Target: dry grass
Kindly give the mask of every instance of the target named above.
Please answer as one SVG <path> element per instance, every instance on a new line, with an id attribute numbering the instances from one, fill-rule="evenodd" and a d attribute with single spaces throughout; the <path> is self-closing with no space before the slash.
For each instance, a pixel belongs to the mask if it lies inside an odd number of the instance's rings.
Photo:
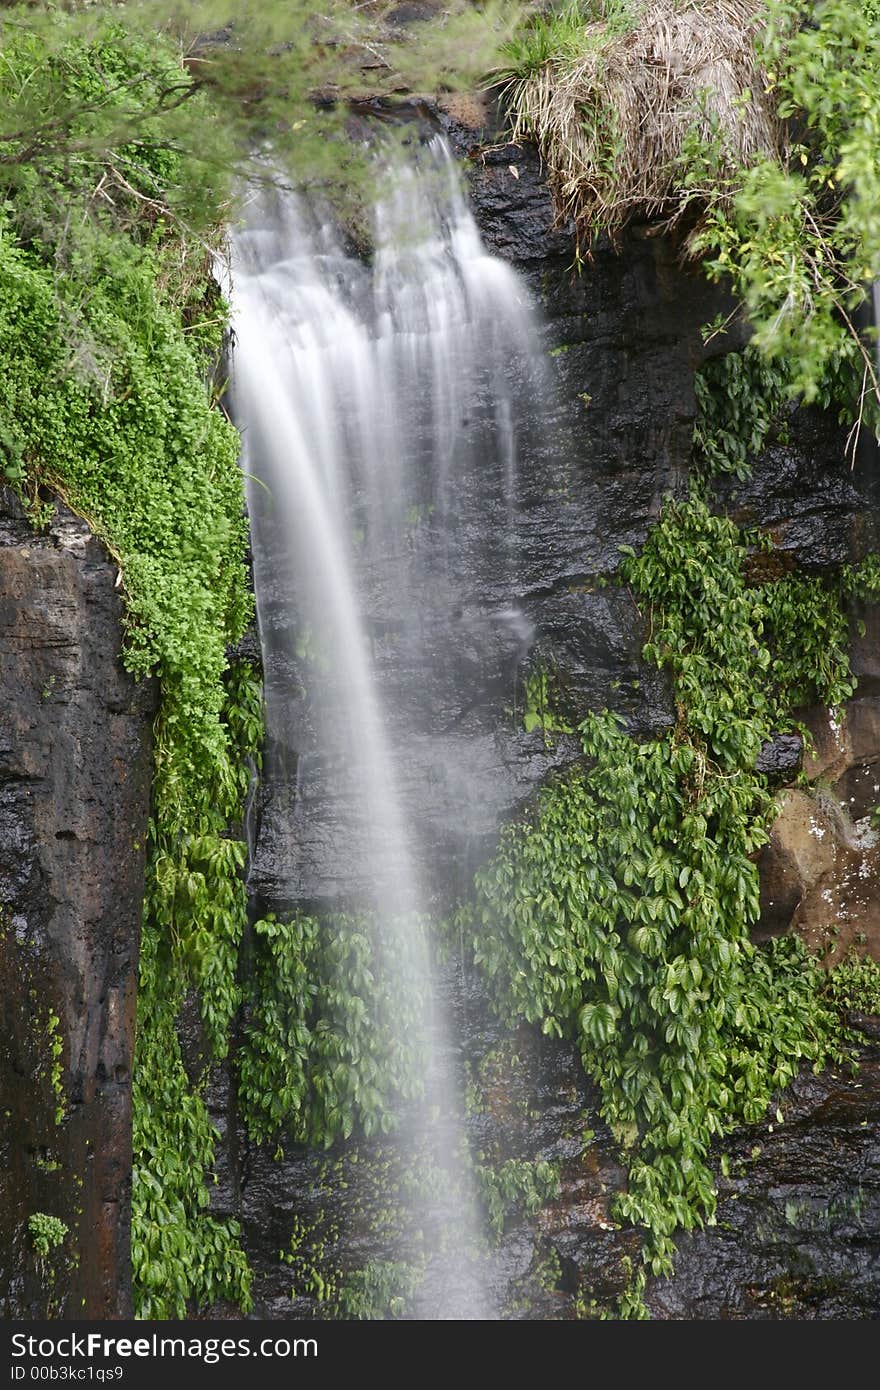
<path id="1" fill-rule="evenodd" d="M 780 150 L 782 135 L 754 49 L 753 36 L 762 8 L 758 0 L 648 0 L 640 7 L 635 0 L 633 27 L 624 33 L 598 22 L 584 26 L 582 51 L 577 56 L 553 57 L 531 75 L 510 80 L 507 91 L 515 114 L 515 138 L 536 138 L 546 165 L 561 221 L 574 220 L 582 243 L 604 228 L 615 238 L 632 217 L 659 217 L 666 227 L 678 222 L 685 210 L 723 191 L 725 180 L 737 168 Z M 692 148 L 695 134 L 711 154 L 695 182 L 684 179 L 683 150 Z"/>

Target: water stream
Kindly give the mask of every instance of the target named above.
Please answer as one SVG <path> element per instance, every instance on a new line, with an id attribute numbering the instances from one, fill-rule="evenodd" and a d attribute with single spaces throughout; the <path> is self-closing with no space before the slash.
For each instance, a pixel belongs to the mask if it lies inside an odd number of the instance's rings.
<path id="1" fill-rule="evenodd" d="M 418 988 L 427 1046 L 423 1104 L 403 1106 L 401 1144 L 417 1156 L 427 1150 L 444 1180 L 409 1218 L 430 1236 L 418 1316 L 484 1318 L 496 1315 L 481 1267 L 479 1220 L 462 1132 L 456 1040 L 436 987 L 425 920 L 438 892 L 428 828 L 414 823 L 404 786 L 419 765 L 418 744 L 436 715 L 424 697 L 425 677 L 449 656 L 431 635 L 453 607 L 467 603 L 467 565 L 462 573 L 457 501 L 481 470 L 497 469 L 505 524 L 485 562 L 512 576 L 517 564 L 517 467 L 520 436 L 540 394 L 541 368 L 530 307 L 515 272 L 484 250 L 446 147 L 439 140 L 394 176 L 375 210 L 375 252 L 370 266 L 346 253 L 333 229 L 306 204 L 290 194 L 257 201 L 234 249 L 234 403 L 244 449 L 267 708 L 266 780 L 285 847 L 282 900 L 320 911 L 364 914 L 379 934 L 393 997 Z M 478 809 L 467 769 L 449 768 L 449 785 L 458 787 L 462 822 Z M 525 623 L 514 608 L 501 608 L 503 621 Z M 401 1009 L 402 1027 L 412 1028 L 411 1010 Z"/>

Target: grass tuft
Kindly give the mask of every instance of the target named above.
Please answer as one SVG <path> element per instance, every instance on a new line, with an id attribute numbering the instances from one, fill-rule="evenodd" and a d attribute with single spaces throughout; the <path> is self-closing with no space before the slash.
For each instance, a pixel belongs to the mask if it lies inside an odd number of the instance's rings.
<path id="1" fill-rule="evenodd" d="M 661 217 L 668 226 L 679 221 L 686 208 L 705 200 L 707 179 L 714 195 L 742 168 L 781 152 L 782 132 L 753 43 L 764 10 L 758 0 L 591 0 L 535 17 L 522 35 L 504 48 L 505 67 L 498 73 L 514 116 L 513 139 L 533 138 L 541 149 L 561 222 L 573 221 L 581 241 L 588 243 L 600 228 L 615 238 L 634 216 Z M 704 152 L 700 179 L 682 179 L 682 168 L 693 167 L 695 146 Z"/>

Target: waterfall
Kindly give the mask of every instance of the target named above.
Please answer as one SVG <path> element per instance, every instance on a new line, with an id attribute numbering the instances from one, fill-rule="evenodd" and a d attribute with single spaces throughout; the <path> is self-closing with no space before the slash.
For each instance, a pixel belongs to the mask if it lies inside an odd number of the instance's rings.
<path id="1" fill-rule="evenodd" d="M 424 1104 L 407 1108 L 408 1144 L 427 1144 L 454 1192 L 412 1219 L 439 1229 L 418 1311 L 422 1317 L 494 1317 L 480 1269 L 478 1219 L 462 1134 L 454 1037 L 436 986 L 424 923 L 438 893 L 430 824 L 420 824 L 411 785 L 429 780 L 422 754 L 437 714 L 421 695 L 427 672 L 435 676 L 450 652 L 436 640 L 437 627 L 468 601 L 460 505 L 481 471 L 496 470 L 504 525 L 480 563 L 493 567 L 501 594 L 516 568 L 518 449 L 525 422 L 540 396 L 541 372 L 527 295 L 513 270 L 484 250 L 446 145 L 437 140 L 409 167 L 397 169 L 375 209 L 375 250 L 370 267 L 344 250 L 335 232 L 303 201 L 289 194 L 258 199 L 233 249 L 234 404 L 243 439 L 267 709 L 266 784 L 271 797 L 280 902 L 367 914 L 383 941 L 382 958 L 398 999 L 417 982 L 427 1000 Z M 445 796 L 454 788 L 462 825 L 479 812 L 479 791 L 469 768 L 449 769 Z M 509 601 L 499 604 L 499 621 L 521 631 L 526 621 Z"/>

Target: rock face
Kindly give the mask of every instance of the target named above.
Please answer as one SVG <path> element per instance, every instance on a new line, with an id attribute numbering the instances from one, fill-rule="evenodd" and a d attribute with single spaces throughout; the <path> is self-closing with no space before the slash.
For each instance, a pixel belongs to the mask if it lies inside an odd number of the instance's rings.
<path id="1" fill-rule="evenodd" d="M 567 349 L 557 357 L 560 410 L 569 422 L 570 447 L 581 456 L 588 487 L 598 481 L 602 499 L 590 503 L 603 537 L 602 562 L 612 568 L 619 543 L 640 544 L 665 491 L 676 491 L 688 474 L 694 408 L 692 380 L 704 352 L 698 329 L 724 305 L 720 292 L 679 267 L 669 241 L 634 231 L 620 256 L 600 243 L 593 264 L 572 275 L 570 241 L 554 228 L 549 200 L 532 153 L 509 146 L 481 158 L 454 109 L 443 121 L 465 158 L 471 156 L 473 199 L 485 241 L 519 266 L 540 298 L 554 343 Z M 758 939 L 796 928 L 816 950 L 830 939 L 832 960 L 854 943 L 880 958 L 880 849 L 868 818 L 880 797 L 880 609 L 853 610 L 852 661 L 858 691 L 842 712 L 805 711 L 815 750 L 805 758 L 798 737 L 779 737 L 764 748 L 758 766 L 779 784 L 794 780 L 801 766 L 815 788 L 809 808 L 796 792 L 789 799 L 762 860 L 762 916 Z M 737 523 L 770 531 L 776 564 L 815 573 L 880 550 L 880 461 L 876 447 L 866 447 L 854 461 L 847 459 L 845 431 L 816 409 L 792 410 L 784 443 L 774 439 L 756 461 L 750 480 L 720 479 L 714 491 L 720 505 Z M 537 643 L 552 654 L 564 690 L 567 670 L 580 671 L 604 645 L 574 619 L 552 587 Z M 607 685 L 590 693 L 625 714 L 627 705 Z M 590 398 L 585 429 L 574 424 L 585 385 Z M 618 654 L 628 646 L 618 635 L 609 644 Z M 557 621 L 566 638 L 556 644 Z M 638 670 L 621 683 L 629 688 Z"/>
<path id="2" fill-rule="evenodd" d="M 661 1319 L 872 1319 L 880 1306 L 880 1051 L 875 1043 L 861 1052 L 858 1069 L 801 1075 L 783 1095 L 781 1124 L 774 1113 L 761 1125 L 742 1128 L 716 1149 L 714 1167 L 726 1153 L 729 1176 L 720 1176 L 717 1224 L 679 1239 L 673 1279 L 649 1279 L 645 1299 L 652 1316 Z M 531 1218 L 514 1209 L 505 1217 L 486 1254 L 487 1281 L 499 1316 L 508 1319 L 570 1320 L 613 1315 L 626 1284 L 626 1260 L 639 1261 L 640 1233 L 615 1220 L 613 1203 L 626 1178 L 614 1142 L 597 1113 L 597 1098 L 572 1047 L 544 1039 L 526 1027 L 503 1044 L 490 1023 L 468 1038 L 479 1042 L 485 1063 L 475 1074 L 468 1125 L 474 1152 L 559 1164 L 559 1194 Z M 321 1317 L 325 1309 L 309 1280 L 311 1268 L 343 1280 L 345 1272 L 388 1257 L 383 1209 L 394 1201 L 395 1174 L 388 1147 L 360 1144 L 354 1166 L 334 1150 L 326 1158 L 293 1149 L 280 1164 L 265 1150 L 246 1155 L 241 1211 L 256 1276 L 257 1316 L 281 1320 Z M 301 1259 L 290 1264 L 278 1259 L 278 1250 L 290 1250 L 294 1231 L 301 1242 Z"/>
<path id="3" fill-rule="evenodd" d="M 854 697 L 839 711 L 815 708 L 802 712 L 811 743 L 802 763 L 808 787 L 785 793 L 783 808 L 760 859 L 762 911 L 758 939 L 794 930 L 832 965 L 852 947 L 880 959 L 880 827 L 871 815 L 880 804 L 880 611 L 875 607 L 853 612 L 852 667 L 858 683 Z M 870 515 L 862 524 L 871 525 Z"/>
<path id="4" fill-rule="evenodd" d="M 6 1002 L 0 1024 L 0 1312 L 8 1317 L 120 1317 L 129 1313 L 130 1079 L 154 692 L 133 684 L 120 667 L 121 609 L 114 568 L 80 522 L 60 511 L 47 536 L 34 536 L 16 503 L 5 496 L 0 515 L 0 989 Z M 695 370 L 706 354 L 700 327 L 729 307 L 723 292 L 680 266 L 672 243 L 635 228 L 621 255 L 605 244 L 578 275 L 569 236 L 557 229 L 535 153 L 520 147 L 480 150 L 473 128 L 480 113 L 453 102 L 432 117 L 468 164 L 473 204 L 487 245 L 517 266 L 541 308 L 549 384 L 547 428 L 520 461 L 522 550 L 514 591 L 486 566 L 475 571 L 470 603 L 438 637 L 456 655 L 426 696 L 458 761 L 467 760 L 482 780 L 479 820 L 464 827 L 454 782 L 444 778 L 443 738 L 435 742 L 436 779 L 414 770 L 403 788 L 407 815 L 445 877 L 464 882 L 498 830 L 552 771 L 578 758 L 575 738 L 526 733 L 515 710 L 526 661 L 551 670 L 563 721 L 609 705 L 645 734 L 673 719 L 670 691 L 639 659 L 645 633 L 629 595 L 609 582 L 622 544 L 640 546 L 667 493 L 684 490 L 691 462 Z M 877 1143 L 880 1056 L 867 1050 L 860 1076 L 802 1077 L 784 1099 L 784 1122 L 737 1134 L 716 1228 L 682 1239 L 675 1280 L 649 1286 L 648 1305 L 660 1317 L 872 1317 L 880 1310 L 880 1155 Z M 524 1032 L 482 1083 L 469 1120 L 474 1145 L 502 1157 L 561 1162 L 560 1197 L 531 1220 L 510 1216 L 494 1256 L 497 1303 L 509 1317 L 590 1317 L 620 1295 L 622 1256 L 638 1254 L 638 1233 L 616 1227 L 611 1203 L 624 1175 L 573 1050 Z M 880 796 L 880 629 L 875 611 L 854 651 L 860 690 L 844 712 L 808 712 L 814 750 L 781 738 L 764 749 L 762 766 L 783 783 L 803 764 L 810 786 L 790 793 L 762 863 L 764 936 L 798 927 L 817 946 L 835 923 L 839 942 L 879 946 L 878 851 L 866 818 Z M 864 455 L 851 470 L 841 429 L 816 411 L 794 415 L 786 444 L 771 444 L 748 483 L 722 483 L 721 502 L 739 522 L 767 526 L 791 562 L 811 570 L 859 557 L 880 542 L 880 466 Z M 234 1095 L 222 1075 L 208 1096 L 224 1137 L 217 1214 L 239 1215 L 255 1272 L 257 1312 L 280 1319 L 321 1313 L 320 1303 L 277 1257 L 300 1221 L 313 1225 L 339 1267 L 352 1268 L 382 1250 L 367 1230 L 334 1223 L 331 1163 L 293 1148 L 282 1161 L 250 1147 L 236 1125 Z M 287 852 L 266 784 L 251 885 L 260 909 L 289 907 Z M 462 1053 L 477 1059 L 501 1044 L 472 981 L 456 980 L 450 977 Z M 462 506 L 472 555 L 490 556 L 500 526 L 497 480 L 488 472 Z M 297 885 L 297 899 L 312 900 L 325 879 L 343 896 L 351 865 L 319 865 L 313 879 Z M 41 1214 L 63 1222 L 67 1233 L 41 1251 L 27 1221 Z M 395 649 L 377 634 L 383 683 L 395 685 Z M 513 602 L 517 624 L 491 619 Z M 399 6 L 402 20 L 434 6 Z"/>
<path id="5" fill-rule="evenodd" d="M 677 1319 L 876 1319 L 880 1305 L 880 1051 L 874 1046 L 862 1056 L 858 1074 L 803 1075 L 784 1093 L 782 1126 L 773 1122 L 738 1133 L 728 1145 L 730 1176 L 720 1180 L 717 1226 L 680 1238 L 674 1279 L 654 1282 L 647 1299 L 654 1316 Z"/>
<path id="6" fill-rule="evenodd" d="M 663 238 L 635 234 L 622 256 L 605 245 L 582 275 L 573 270 L 571 241 L 552 230 L 553 212 L 534 152 L 509 146 L 470 167 L 472 204 L 488 248 L 514 262 L 540 311 L 539 346 L 545 370 L 540 413 L 518 442 L 515 568 L 506 563 L 502 539 L 511 529 L 501 458 L 488 458 L 456 487 L 454 528 L 421 527 L 413 540 L 419 562 L 405 573 L 405 594 L 388 592 L 388 581 L 365 571 L 361 581 L 383 707 L 393 711 L 409 754 L 398 774 L 408 822 L 430 853 L 436 892 L 462 891 L 494 841 L 498 826 L 515 814 L 549 773 L 581 757 L 579 740 L 565 735 L 551 740 L 523 731 L 524 685 L 529 671 L 547 671 L 560 721 L 573 727 L 591 711 L 614 707 L 636 732 L 650 734 L 674 721 L 667 681 L 640 660 L 647 629 L 630 595 L 609 580 L 619 563 L 621 545 L 640 546 L 666 495 L 687 483 L 695 408 L 693 372 L 706 355 L 700 328 L 730 304 L 724 292 L 677 266 L 674 248 Z M 256 898 L 278 906 L 294 882 L 301 902 L 339 898 L 370 869 L 354 843 L 340 877 L 335 799 L 308 785 L 314 769 L 307 707 L 297 714 L 297 690 L 308 690 L 309 670 L 292 662 L 287 685 L 294 745 L 305 770 L 309 812 L 299 845 L 291 846 L 283 799 L 267 784 L 249 887 Z M 405 601 L 415 599 L 422 627 L 410 644 Z M 261 620 L 280 608 L 271 589 L 261 595 Z M 418 663 L 420 709 L 412 709 L 411 670 Z M 450 116 L 442 122 L 462 149 L 463 129 Z M 420 602 L 424 575 L 430 576 L 431 592 Z M 445 583 L 450 602 L 437 602 Z"/>
<path id="7" fill-rule="evenodd" d="M 0 493 L 0 993 L 4 1001 L 0 1031 L 0 1312 L 5 1317 L 105 1318 L 130 1314 L 131 1077 L 135 1003 L 150 776 L 152 689 L 136 686 L 121 667 L 122 607 L 113 563 L 80 520 L 58 508 L 47 535 L 35 535 L 14 498 Z M 39 1214 L 59 1219 L 68 1231 L 41 1252 L 27 1223 Z"/>
<path id="8" fill-rule="evenodd" d="M 503 820 L 516 811 L 547 775 L 579 756 L 575 738 L 526 733 L 509 718 L 511 673 L 527 657 L 553 672 L 559 714 L 569 723 L 607 705 L 623 714 L 634 731 L 655 732 L 674 718 L 670 692 L 639 660 L 644 633 L 629 595 L 601 581 L 617 568 L 619 545 L 641 545 L 666 493 L 685 491 L 691 463 L 695 370 L 706 355 L 700 327 L 729 307 L 722 291 L 680 266 L 670 241 L 635 228 L 620 255 L 604 244 L 578 275 L 569 236 L 557 229 L 534 151 L 510 146 L 483 151 L 473 132 L 481 116 L 471 102 L 454 99 L 436 120 L 468 167 L 472 203 L 486 244 L 520 269 L 542 311 L 553 418 L 519 463 L 525 541 L 514 600 L 528 636 L 521 650 L 490 635 L 479 617 L 501 601 L 491 571 L 476 576 L 456 655 L 427 699 L 453 731 L 457 752 L 485 770 L 481 833 L 465 842 L 453 788 L 414 775 L 403 787 L 407 815 L 448 877 L 458 864 L 462 884 Z M 660 1317 L 867 1317 L 880 1310 L 876 1114 L 880 1073 L 870 1053 L 861 1077 L 802 1078 L 784 1102 L 786 1124 L 738 1134 L 717 1228 L 683 1240 L 675 1281 L 649 1287 L 648 1305 Z M 469 1120 L 475 1147 L 562 1163 L 561 1197 L 531 1221 L 510 1219 L 495 1257 L 496 1299 L 508 1317 L 590 1317 L 621 1293 L 621 1256 L 637 1254 L 637 1235 L 617 1228 L 610 1206 L 624 1176 L 572 1050 L 525 1037 L 517 1041 L 522 1077 L 507 1068 L 486 1108 Z M 829 790 L 791 792 L 762 864 L 764 936 L 799 925 L 808 934 L 850 910 L 841 895 L 857 881 L 864 901 L 848 939 L 865 930 L 880 898 L 877 853 L 860 829 L 879 781 L 880 741 L 875 704 L 880 695 L 880 644 L 876 613 L 854 655 L 860 687 L 837 732 L 814 725 L 816 753 L 805 760 L 800 738 L 778 738 L 763 749 L 761 767 L 781 786 L 802 767 Z M 740 523 L 769 527 L 786 566 L 817 571 L 880 547 L 880 465 L 866 453 L 851 468 L 842 431 L 829 417 L 808 409 L 793 414 L 786 443 L 771 443 L 747 483 L 723 481 L 718 490 L 722 506 Z M 320 1305 L 300 1292 L 291 1298 L 292 1276 L 276 1256 L 301 1218 L 316 1230 L 342 1269 L 382 1252 L 361 1229 L 348 1238 L 322 1166 L 300 1149 L 277 1163 L 239 1137 L 243 1236 L 257 1270 L 257 1310 L 277 1318 L 320 1315 Z M 252 884 L 262 908 L 285 908 L 287 864 L 267 785 Z M 474 1025 L 480 1006 L 463 1010 L 462 1051 L 477 1057 L 491 1042 L 491 1024 Z M 469 525 L 491 532 L 502 523 L 487 491 L 472 498 Z M 470 684 L 476 665 L 491 672 L 475 705 Z M 382 658 L 382 680 L 394 687 L 394 652 Z M 584 1124 L 597 1132 L 582 1158 Z"/>

